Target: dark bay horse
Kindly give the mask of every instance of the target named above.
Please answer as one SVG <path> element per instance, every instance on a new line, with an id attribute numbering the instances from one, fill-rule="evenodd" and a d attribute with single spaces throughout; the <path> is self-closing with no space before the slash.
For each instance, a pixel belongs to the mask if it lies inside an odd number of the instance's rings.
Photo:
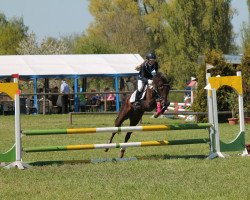
<path id="1" fill-rule="evenodd" d="M 121 109 L 115 121 L 115 125 L 116 127 L 120 127 L 125 120 L 129 119 L 130 121 L 130 126 L 135 126 L 138 124 L 142 117 L 145 111 L 151 111 L 156 108 L 157 102 L 160 102 L 162 108 L 160 112 L 155 115 L 156 118 L 166 110 L 170 103 L 167 98 L 169 93 L 170 88 L 169 84 L 167 80 L 159 71 L 153 79 L 153 87 L 147 87 L 145 96 L 143 100 L 141 100 L 141 104 L 140 107 L 135 109 L 133 105 L 134 104 L 130 102 L 130 99 L 131 95 L 128 96 L 125 101 L 121 107 Z M 127 132 L 124 142 L 128 142 L 132 133 L 133 132 Z M 117 132 L 113 132 L 110 139 L 109 139 L 107 143 L 112 143 L 112 141 L 114 137 Z M 121 159 L 124 155 L 126 149 L 121 149 L 120 151 L 120 155 Z M 106 153 L 109 149 L 105 149 Z"/>

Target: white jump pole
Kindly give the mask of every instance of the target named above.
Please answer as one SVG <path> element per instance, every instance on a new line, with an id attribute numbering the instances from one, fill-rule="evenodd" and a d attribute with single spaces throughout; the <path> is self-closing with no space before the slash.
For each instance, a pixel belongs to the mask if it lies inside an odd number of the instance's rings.
<path id="1" fill-rule="evenodd" d="M 21 130 L 20 113 L 20 94 L 19 90 L 17 90 L 15 96 L 15 133 L 16 157 L 16 161 L 6 166 L 5 168 L 8 169 L 16 167 L 19 169 L 23 169 L 31 167 L 27 164 L 22 162 L 22 149 L 21 134 Z M 18 83 L 19 79 L 19 75 L 18 74 L 14 74 L 16 75 L 13 75 L 14 81 L 14 83 Z"/>
<path id="2" fill-rule="evenodd" d="M 239 110 L 240 126 L 240 130 L 241 132 L 245 132 L 244 116 L 243 100 L 243 96 L 242 94 L 238 94 Z M 239 70 L 237 73 L 237 76 L 241 76 L 241 72 Z"/>
<path id="3" fill-rule="evenodd" d="M 238 94 L 239 109 L 239 113 L 240 127 L 240 131 L 239 135 L 241 132 L 245 132 L 244 114 L 243 98 L 243 94 Z M 249 155 L 247 150 L 246 147 L 242 154 L 242 156 L 247 156 Z M 241 76 L 241 72 L 239 70 L 237 73 L 237 76 Z"/>
<path id="4" fill-rule="evenodd" d="M 218 115 L 217 100 L 216 89 L 211 88 L 211 86 L 208 81 L 209 77 L 211 77 L 210 73 L 208 73 L 206 74 L 207 86 L 204 88 L 207 89 L 207 95 L 208 109 L 208 113 L 209 123 L 210 123 L 214 126 L 210 128 L 210 137 L 211 143 L 209 159 L 212 159 L 216 157 L 220 157 L 224 158 L 225 156 L 221 153 L 220 148 L 220 138 L 219 134 Z"/>
<path id="5" fill-rule="evenodd" d="M 210 150 L 210 156 L 215 150 L 213 144 L 215 144 L 214 139 L 213 135 L 214 137 L 216 133 L 216 132 L 214 128 L 214 123 L 213 112 L 212 94 L 212 91 L 208 89 L 207 90 L 207 98 L 208 114 L 208 122 L 213 125 L 211 128 L 210 126 L 210 143 L 211 141 Z M 208 82 L 208 78 L 212 76 L 211 75 L 210 73 L 206 73 L 206 85 L 210 84 Z"/>

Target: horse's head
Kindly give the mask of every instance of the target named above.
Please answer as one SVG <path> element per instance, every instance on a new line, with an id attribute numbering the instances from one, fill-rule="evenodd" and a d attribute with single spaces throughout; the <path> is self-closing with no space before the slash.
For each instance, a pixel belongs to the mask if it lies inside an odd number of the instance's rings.
<path id="1" fill-rule="evenodd" d="M 161 110 L 157 117 L 165 111 L 169 105 L 168 96 L 170 90 L 170 86 L 168 80 L 162 75 L 163 74 L 158 72 L 153 78 L 153 85 L 156 95 L 155 97 L 157 102 L 160 102 L 161 106 Z"/>

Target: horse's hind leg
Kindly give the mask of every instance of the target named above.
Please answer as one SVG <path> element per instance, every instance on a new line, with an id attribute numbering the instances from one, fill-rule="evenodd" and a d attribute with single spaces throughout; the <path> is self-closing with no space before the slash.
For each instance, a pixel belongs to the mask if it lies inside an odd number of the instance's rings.
<path id="1" fill-rule="evenodd" d="M 115 127 L 120 127 L 122 123 L 127 119 L 119 114 L 115 121 Z M 108 144 L 112 143 L 114 137 L 117 132 L 113 132 L 110 138 L 107 142 Z M 106 152 L 110 149 L 108 148 L 104 150 Z"/>

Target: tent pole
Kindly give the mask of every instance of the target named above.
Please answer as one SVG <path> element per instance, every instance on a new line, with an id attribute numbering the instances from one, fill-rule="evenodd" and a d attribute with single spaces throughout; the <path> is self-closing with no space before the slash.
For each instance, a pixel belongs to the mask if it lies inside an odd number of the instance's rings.
<path id="1" fill-rule="evenodd" d="M 78 112 L 78 93 L 77 95 L 78 89 L 78 78 L 77 74 L 74 78 L 74 112 Z"/>
<path id="2" fill-rule="evenodd" d="M 34 106 L 36 110 L 37 115 L 38 114 L 38 110 L 37 97 L 37 78 L 35 75 L 33 78 L 34 85 L 33 83 L 34 89 Z"/>
<path id="3" fill-rule="evenodd" d="M 119 79 L 121 79 L 117 76 L 115 76 L 115 84 L 116 98 L 116 110 L 118 113 L 120 109 L 119 104 Z"/>

